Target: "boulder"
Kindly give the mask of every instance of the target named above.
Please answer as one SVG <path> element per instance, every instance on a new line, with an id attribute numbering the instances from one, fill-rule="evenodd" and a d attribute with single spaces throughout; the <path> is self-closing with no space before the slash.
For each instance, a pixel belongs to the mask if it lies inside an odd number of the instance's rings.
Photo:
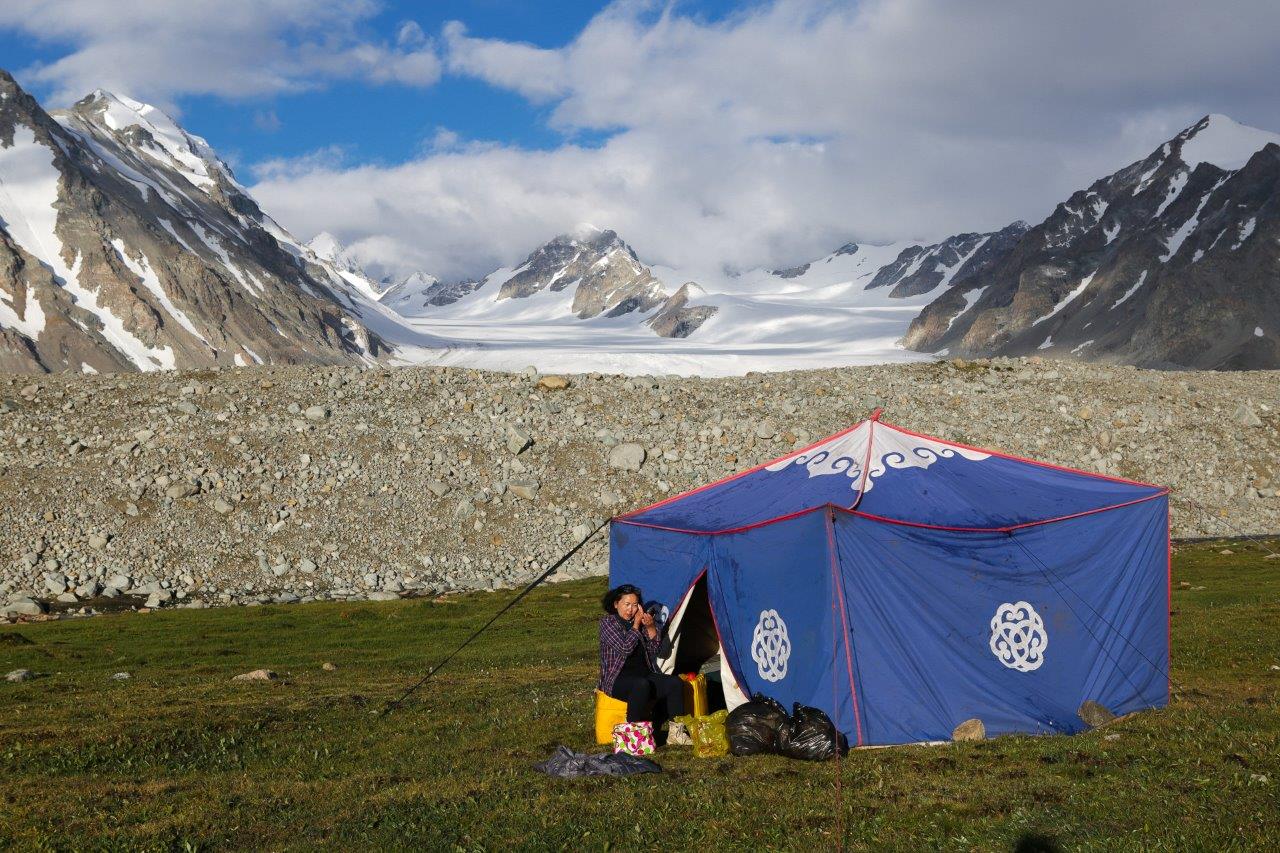
<path id="1" fill-rule="evenodd" d="M 28 597 L 20 597 L 12 600 L 0 610 L 5 616 L 16 616 L 20 615 L 35 616 L 45 613 L 47 609 L 44 603 Z"/>
<path id="2" fill-rule="evenodd" d="M 6 674 L 5 681 L 12 683 L 19 683 L 31 680 L 35 676 L 29 669 L 16 669 Z"/>
<path id="3" fill-rule="evenodd" d="M 610 449 L 607 462 L 610 467 L 636 472 L 640 471 L 646 460 L 647 453 L 642 445 L 635 443 L 620 443 Z"/>
<path id="4" fill-rule="evenodd" d="M 957 742 L 966 741 L 980 741 L 986 739 L 985 727 L 981 720 L 976 718 L 972 718 L 963 722 L 956 726 L 952 733 L 952 739 Z"/>

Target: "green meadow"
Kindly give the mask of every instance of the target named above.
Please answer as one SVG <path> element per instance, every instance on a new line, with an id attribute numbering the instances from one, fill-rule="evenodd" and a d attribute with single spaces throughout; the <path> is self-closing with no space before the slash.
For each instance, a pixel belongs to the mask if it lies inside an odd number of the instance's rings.
<path id="1" fill-rule="evenodd" d="M 809 764 L 773 757 L 696 759 L 686 747 L 659 750 L 663 773 L 623 779 L 552 780 L 530 769 L 560 744 L 591 751 L 592 688 L 597 668 L 596 630 L 602 579 L 540 588 L 505 616 L 398 711 L 378 717 L 384 705 L 511 598 L 512 591 L 418 600 L 133 613 L 0 627 L 0 673 L 26 667 L 38 676 L 24 683 L 0 683 L 0 848 L 25 850 L 418 849 L 835 849 L 983 850 L 1280 849 L 1280 563 L 1252 544 L 1219 542 L 1176 549 L 1173 568 L 1173 700 L 1167 709 L 1138 714 L 1074 737 L 1002 737 L 983 742 L 854 751 L 839 763 L 839 810 L 835 763 Z M 265 666 L 281 675 L 275 682 L 232 682 L 233 675 Z"/>

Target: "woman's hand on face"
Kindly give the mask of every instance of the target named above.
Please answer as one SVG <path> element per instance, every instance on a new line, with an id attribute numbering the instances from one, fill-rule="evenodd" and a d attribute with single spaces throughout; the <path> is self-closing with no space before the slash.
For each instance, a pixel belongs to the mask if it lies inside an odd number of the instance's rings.
<path id="1" fill-rule="evenodd" d="M 648 615 L 641 609 L 638 608 L 632 620 L 632 625 L 633 629 L 639 631 L 643 623 L 643 618 Z"/>
<path id="2" fill-rule="evenodd" d="M 641 624 L 649 637 L 652 638 L 656 636 L 657 631 L 653 616 L 646 612 L 641 612 Z"/>

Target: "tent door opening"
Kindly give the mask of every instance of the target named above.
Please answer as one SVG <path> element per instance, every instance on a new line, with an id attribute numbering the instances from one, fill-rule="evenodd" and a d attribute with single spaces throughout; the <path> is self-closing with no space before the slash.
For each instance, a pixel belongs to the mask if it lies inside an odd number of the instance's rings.
<path id="1" fill-rule="evenodd" d="M 661 662 L 663 671 L 670 673 L 703 673 L 706 680 L 708 714 L 721 709 L 735 707 L 745 701 L 728 667 L 723 661 L 723 653 L 710 606 L 706 572 L 695 583 L 684 604 L 673 616 L 667 628 L 672 647 L 669 656 Z"/>

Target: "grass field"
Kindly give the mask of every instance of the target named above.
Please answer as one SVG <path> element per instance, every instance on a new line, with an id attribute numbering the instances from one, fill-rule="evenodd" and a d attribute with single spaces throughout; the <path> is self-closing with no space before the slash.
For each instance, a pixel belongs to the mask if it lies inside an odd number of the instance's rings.
<path id="1" fill-rule="evenodd" d="M 441 672 L 432 686 L 386 719 L 374 716 L 384 703 L 509 599 L 510 593 L 478 594 L 440 603 L 424 600 L 125 614 L 0 628 L 0 673 L 23 666 L 41 676 L 22 684 L 0 683 L 0 849 L 303 849 L 315 847 L 449 849 L 832 848 L 836 846 L 835 764 L 815 765 L 771 757 L 700 760 L 678 747 L 660 751 L 664 774 L 625 779 L 551 780 L 529 769 L 560 743 L 591 750 L 591 692 L 596 670 L 596 625 L 602 580 L 540 588 Z M 1075 737 L 1004 737 L 980 743 L 854 751 L 841 763 L 845 844 L 851 849 L 1275 849 L 1280 846 L 1280 563 L 1241 543 L 1222 556 L 1222 543 L 1179 549 L 1174 557 L 1173 703 Z M 274 668 L 283 678 L 274 683 L 232 683 L 232 675 L 260 667 Z"/>

